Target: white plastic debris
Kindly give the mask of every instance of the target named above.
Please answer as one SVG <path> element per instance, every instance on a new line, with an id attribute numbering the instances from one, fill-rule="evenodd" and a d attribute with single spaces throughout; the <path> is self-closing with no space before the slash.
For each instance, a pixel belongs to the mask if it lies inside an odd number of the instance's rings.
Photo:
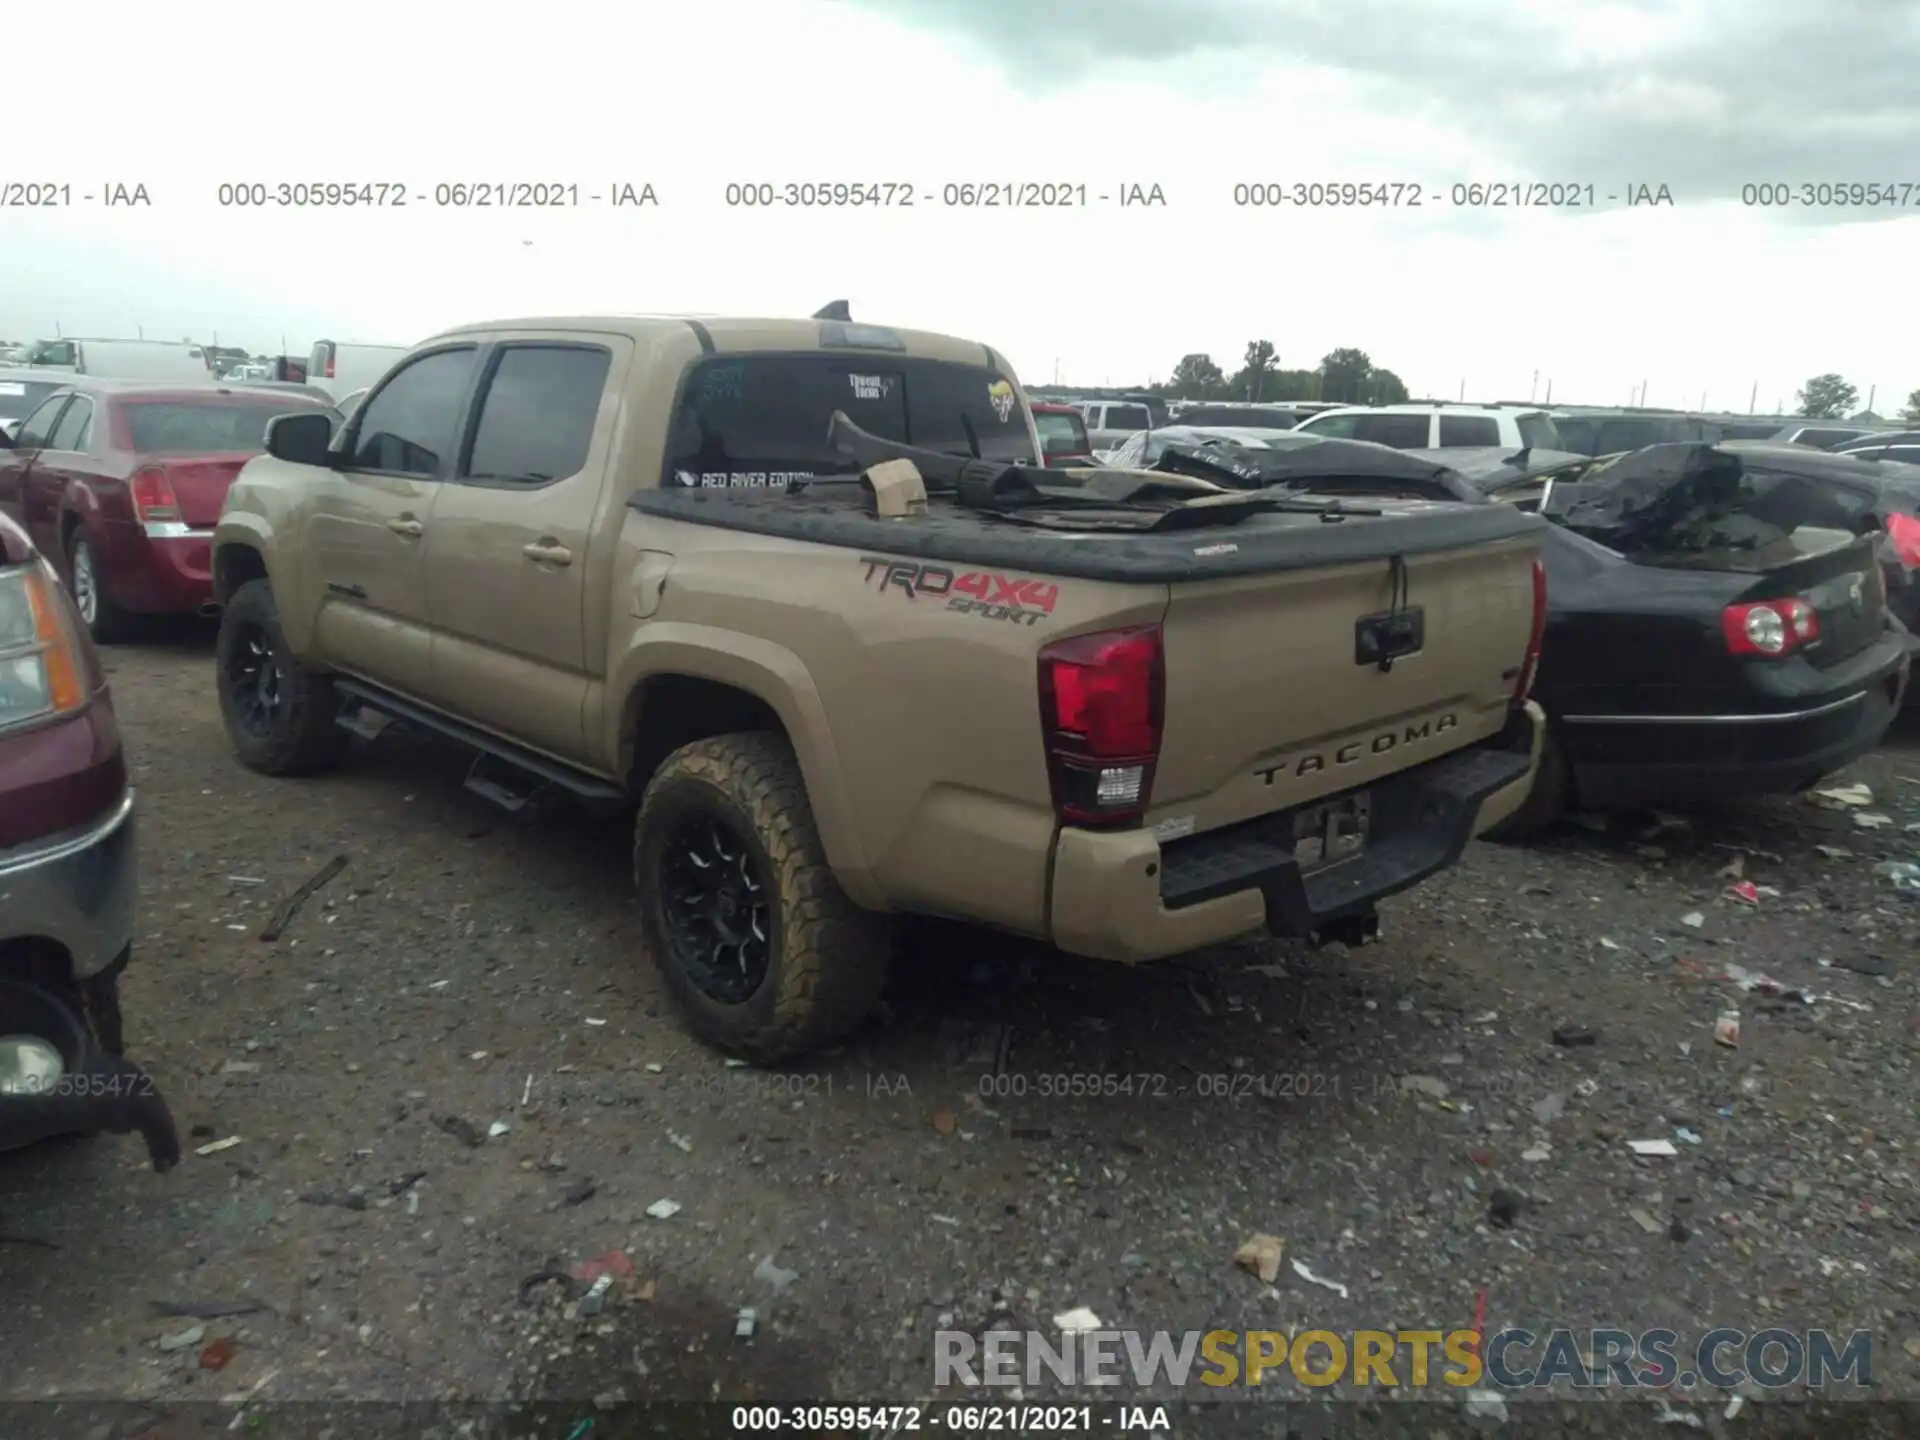
<path id="1" fill-rule="evenodd" d="M 1705 916 L 1703 912 L 1693 911 L 1682 916 L 1680 923 L 1690 928 L 1698 929 L 1704 926 Z"/>
<path id="2" fill-rule="evenodd" d="M 680 1212 L 683 1207 L 679 1203 L 667 1198 L 661 1198 L 648 1206 L 645 1213 L 653 1218 L 663 1220 L 668 1219 Z"/>
<path id="3" fill-rule="evenodd" d="M 1729 1400 L 1722 1413 L 1722 1418 L 1729 1421 L 1736 1418 L 1744 1408 L 1745 1402 L 1744 1397 L 1736 1395 Z"/>
<path id="4" fill-rule="evenodd" d="M 577 1314 L 583 1318 L 599 1314 L 605 1307 L 607 1296 L 613 1285 L 613 1276 L 604 1273 L 596 1277 L 588 1291 L 577 1303 Z"/>
<path id="5" fill-rule="evenodd" d="M 209 1156 L 235 1147 L 242 1143 L 242 1137 L 236 1136 L 231 1136 L 208 1143 L 196 1148 L 195 1153 L 200 1156 Z"/>
<path id="6" fill-rule="evenodd" d="M 606 1019 L 594 1017 L 585 1017 L 585 1024 L 591 1027 L 603 1027 L 608 1023 Z"/>
<path id="7" fill-rule="evenodd" d="M 510 1127 L 505 1121 L 495 1121 L 489 1125 L 487 1135 L 489 1139 L 499 1139 L 510 1133 Z"/>
<path id="8" fill-rule="evenodd" d="M 171 1334 L 162 1336 L 156 1343 L 160 1351 L 170 1353 L 189 1348 L 200 1343 L 207 1335 L 207 1327 L 203 1324 L 196 1324 L 184 1330 Z"/>
<path id="9" fill-rule="evenodd" d="M 798 1272 L 780 1267 L 776 1262 L 774 1256 L 770 1255 L 762 1260 L 754 1271 L 754 1278 L 778 1290 L 784 1289 L 798 1278 Z"/>
<path id="10" fill-rule="evenodd" d="M 1629 1147 L 1636 1155 L 1662 1157 L 1675 1157 L 1679 1153 L 1671 1140 L 1660 1139 L 1628 1140 Z"/>
<path id="11" fill-rule="evenodd" d="M 1715 1022 L 1714 1037 L 1717 1043 L 1728 1048 L 1738 1048 L 1740 1042 L 1741 1018 L 1738 1010 L 1730 1009 L 1720 1012 Z"/>
<path id="12" fill-rule="evenodd" d="M 1879 829 L 1889 827 L 1894 823 L 1890 817 L 1881 812 L 1856 812 L 1853 816 L 1853 821 L 1856 826 L 1863 829 Z"/>
<path id="13" fill-rule="evenodd" d="M 1675 1137 L 1685 1143 L 1696 1146 L 1703 1143 L 1702 1137 L 1698 1134 L 1685 1127 L 1675 1127 Z"/>
<path id="14" fill-rule="evenodd" d="M 1482 1389 L 1474 1389 L 1467 1392 L 1465 1399 L 1466 1412 L 1470 1417 L 1490 1419 L 1503 1424 L 1509 1417 L 1504 1399 L 1498 1392 Z"/>
<path id="15" fill-rule="evenodd" d="M 1657 1398 L 1654 1419 L 1656 1423 L 1666 1425 L 1680 1425 L 1689 1428 L 1705 1430 L 1705 1424 L 1700 1415 L 1692 1412 L 1676 1410 L 1663 1398 Z"/>
<path id="16" fill-rule="evenodd" d="M 1550 1145 L 1541 1141 L 1523 1152 L 1520 1157 L 1524 1161 L 1530 1163 L 1542 1163 L 1549 1159 L 1552 1153 Z"/>
<path id="17" fill-rule="evenodd" d="M 692 1142 L 689 1138 L 669 1129 L 667 1136 L 669 1143 L 686 1153 L 692 1153 L 694 1147 Z"/>
<path id="18" fill-rule="evenodd" d="M 1846 847 L 1822 844 L 1814 846 L 1815 852 L 1828 859 L 1843 859 L 1852 858 L 1854 852 Z"/>
<path id="19" fill-rule="evenodd" d="M 1297 1275 L 1310 1283 L 1320 1286 L 1336 1293 L 1343 1299 L 1350 1298 L 1349 1288 L 1344 1284 L 1318 1275 L 1300 1260 L 1293 1259 L 1290 1266 Z"/>
<path id="20" fill-rule="evenodd" d="M 1576 1084 L 1575 1089 L 1578 1094 L 1585 1098 L 1590 1098 L 1598 1093 L 1600 1088 L 1597 1081 L 1589 1077 L 1581 1080 Z"/>
<path id="21" fill-rule="evenodd" d="M 1605 937 L 1600 937 L 1599 942 L 1600 946 L 1605 949 L 1611 951 L 1618 951 L 1621 947 L 1614 941 Z"/>
<path id="22" fill-rule="evenodd" d="M 1818 790 L 1812 793 L 1819 799 L 1831 802 L 1830 808 L 1847 808 L 1862 807 L 1872 803 L 1873 794 L 1869 786 L 1862 784 L 1850 784 Z"/>
<path id="23" fill-rule="evenodd" d="M 1101 1330 L 1102 1323 L 1097 1315 L 1089 1308 L 1081 1306 L 1054 1316 L 1052 1321 L 1060 1330 L 1070 1333 L 1080 1333 Z"/>
<path id="24" fill-rule="evenodd" d="M 743 1339 L 752 1338 L 757 1327 L 757 1311 L 750 1307 L 743 1307 L 738 1311 L 736 1319 L 735 1336 Z"/>
<path id="25" fill-rule="evenodd" d="M 941 1214 L 933 1214 L 930 1218 L 936 1223 L 951 1227 L 959 1227 L 961 1222 L 958 1218 Z"/>

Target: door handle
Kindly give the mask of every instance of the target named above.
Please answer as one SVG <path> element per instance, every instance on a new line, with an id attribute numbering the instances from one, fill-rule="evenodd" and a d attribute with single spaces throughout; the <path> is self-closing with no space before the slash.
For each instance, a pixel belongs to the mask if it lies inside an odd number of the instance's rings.
<path id="1" fill-rule="evenodd" d="M 419 521 L 409 518 L 388 520 L 388 528 L 397 534 L 412 537 L 418 537 L 424 533 L 424 525 Z"/>
<path id="2" fill-rule="evenodd" d="M 562 566 L 570 565 L 573 553 L 566 547 L 556 543 L 536 542 L 523 546 L 523 554 L 537 562 Z"/>

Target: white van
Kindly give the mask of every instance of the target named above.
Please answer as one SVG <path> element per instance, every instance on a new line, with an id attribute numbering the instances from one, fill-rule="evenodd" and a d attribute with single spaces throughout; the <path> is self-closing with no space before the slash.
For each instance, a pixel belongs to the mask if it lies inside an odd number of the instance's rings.
<path id="1" fill-rule="evenodd" d="M 65 337 L 54 340 L 38 340 L 10 364 L 42 370 L 70 372 L 105 379 L 153 381 L 209 381 L 212 377 L 204 348 L 190 343 Z"/>
<path id="2" fill-rule="evenodd" d="M 338 400 L 353 391 L 373 386 L 408 352 L 411 347 L 352 343 L 322 340 L 315 342 L 309 357 L 306 380 L 325 389 Z"/>

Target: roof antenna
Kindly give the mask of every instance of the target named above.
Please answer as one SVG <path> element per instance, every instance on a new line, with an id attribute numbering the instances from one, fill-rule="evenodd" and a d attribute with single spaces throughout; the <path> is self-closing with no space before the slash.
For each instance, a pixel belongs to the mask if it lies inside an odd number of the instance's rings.
<path id="1" fill-rule="evenodd" d="M 850 305 L 846 299 L 834 300 L 814 313 L 811 319 L 851 323 Z"/>

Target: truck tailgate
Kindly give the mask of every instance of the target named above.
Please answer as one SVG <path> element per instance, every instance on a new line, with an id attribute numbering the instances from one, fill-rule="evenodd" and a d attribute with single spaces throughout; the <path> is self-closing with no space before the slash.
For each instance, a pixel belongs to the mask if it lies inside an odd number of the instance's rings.
<path id="1" fill-rule="evenodd" d="M 1172 586 L 1164 624 L 1166 708 L 1162 743 L 1147 822 L 1172 834 L 1202 832 L 1350 789 L 1488 737 L 1503 728 L 1532 625 L 1535 541 L 1527 536 L 1454 550 Z M 1420 643 L 1387 666 L 1360 657 L 1362 631 L 1377 636 L 1385 616 L 1413 617 Z"/>

